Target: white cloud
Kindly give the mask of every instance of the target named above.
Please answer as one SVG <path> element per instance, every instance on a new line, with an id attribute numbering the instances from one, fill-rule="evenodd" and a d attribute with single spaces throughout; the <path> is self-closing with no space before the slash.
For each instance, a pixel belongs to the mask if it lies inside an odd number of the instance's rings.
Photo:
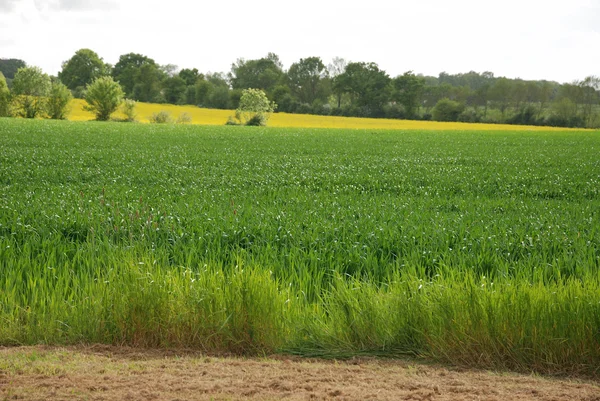
<path id="1" fill-rule="evenodd" d="M 14 11 L 19 0 L 0 0 L 0 11 L 5 12 L 10 12 Z"/>

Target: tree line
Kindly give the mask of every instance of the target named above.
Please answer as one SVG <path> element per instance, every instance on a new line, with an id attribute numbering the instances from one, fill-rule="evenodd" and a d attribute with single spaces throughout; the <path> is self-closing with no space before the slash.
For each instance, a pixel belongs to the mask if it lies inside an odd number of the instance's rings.
<path id="1" fill-rule="evenodd" d="M 126 98 L 144 102 L 195 105 L 201 107 L 224 109 L 238 109 L 243 90 L 252 88 L 263 90 L 270 101 L 276 103 L 278 112 L 342 116 L 541 125 L 572 127 L 600 127 L 600 77 L 592 76 L 568 84 L 542 80 L 526 80 L 497 77 L 491 72 L 471 72 L 456 74 L 440 73 L 437 77 L 420 75 L 410 71 L 392 78 L 374 62 L 350 62 L 342 58 L 334 58 L 327 66 L 320 57 L 307 57 L 295 62 L 286 70 L 276 54 L 270 53 L 261 58 L 249 60 L 239 59 L 233 63 L 228 73 L 202 73 L 196 68 L 179 69 L 172 64 L 160 65 L 150 57 L 135 53 L 122 54 L 114 66 L 108 64 L 91 49 L 81 49 L 63 64 L 58 76 L 50 79 L 46 92 L 64 85 L 74 97 L 85 98 L 86 87 L 99 77 L 109 76 L 119 83 Z M 21 59 L 0 60 L 0 70 L 6 78 L 4 93 L 10 88 L 18 93 L 23 90 L 14 83 L 15 74 L 26 65 Z"/>

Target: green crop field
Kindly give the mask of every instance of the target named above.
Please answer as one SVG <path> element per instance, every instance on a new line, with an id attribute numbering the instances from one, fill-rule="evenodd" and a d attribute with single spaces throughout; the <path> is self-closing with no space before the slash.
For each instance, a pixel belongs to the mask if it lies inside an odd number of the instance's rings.
<path id="1" fill-rule="evenodd" d="M 483 367 L 557 373 L 599 374 L 600 358 L 600 133 L 591 131 L 512 132 L 402 131 L 180 126 L 0 119 L 0 344 L 64 344 L 96 342 L 154 347 L 193 347 L 211 352 L 260 353 L 280 352 L 335 357 L 365 354 L 394 356 L 409 355 Z"/>

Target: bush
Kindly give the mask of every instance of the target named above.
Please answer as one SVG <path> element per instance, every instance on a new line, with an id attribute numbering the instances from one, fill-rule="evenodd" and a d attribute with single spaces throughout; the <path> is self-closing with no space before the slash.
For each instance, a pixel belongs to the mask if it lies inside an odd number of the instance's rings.
<path id="1" fill-rule="evenodd" d="M 84 107 L 85 110 L 93 112 L 96 116 L 96 120 L 101 121 L 106 121 L 110 119 L 111 114 L 117 110 L 121 103 L 124 95 L 123 91 L 119 83 L 114 81 L 112 77 L 106 76 L 95 79 L 86 89 L 85 99 L 88 105 Z"/>
<path id="2" fill-rule="evenodd" d="M 476 111 L 472 109 L 465 109 L 463 112 L 458 115 L 457 121 L 461 122 L 474 123 L 480 122 L 480 118 Z"/>
<path id="3" fill-rule="evenodd" d="M 239 121 L 232 116 L 229 116 L 227 121 L 226 121 L 225 125 L 229 125 L 236 126 L 241 125 Z"/>
<path id="4" fill-rule="evenodd" d="M 259 89 L 246 89 L 242 91 L 239 105 L 236 111 L 236 117 L 243 125 L 266 125 L 270 114 L 274 111 L 277 106 L 274 102 L 269 101 L 265 93 Z"/>
<path id="5" fill-rule="evenodd" d="M 6 117 L 10 116 L 10 92 L 4 75 L 0 71 L 0 117 Z"/>
<path id="6" fill-rule="evenodd" d="M 406 118 L 406 115 L 405 110 L 403 106 L 398 104 L 389 104 L 384 106 L 383 110 L 385 118 L 394 119 L 402 119 Z"/>
<path id="7" fill-rule="evenodd" d="M 248 120 L 246 121 L 245 125 L 248 126 L 266 126 L 267 124 L 267 120 L 264 114 L 257 113 L 259 114 L 256 114 Z"/>
<path id="8" fill-rule="evenodd" d="M 169 112 L 164 110 L 161 110 L 161 111 L 157 113 L 153 113 L 149 118 L 149 119 L 151 123 L 160 124 L 173 123 L 173 118 Z"/>
<path id="9" fill-rule="evenodd" d="M 536 117 L 537 111 L 533 106 L 529 105 L 520 110 L 514 115 L 506 121 L 508 124 L 529 125 L 538 125 L 539 123 Z"/>
<path id="10" fill-rule="evenodd" d="M 184 124 L 191 123 L 192 121 L 192 117 L 189 113 L 185 112 L 182 112 L 178 117 L 176 123 L 179 124 Z"/>
<path id="11" fill-rule="evenodd" d="M 39 67 L 23 67 L 18 70 L 13 81 L 13 91 L 16 110 L 18 115 L 25 118 L 34 118 L 43 113 L 45 109 L 45 99 L 49 94 L 51 86 L 51 81 L 48 75 L 43 73 Z"/>
<path id="12" fill-rule="evenodd" d="M 69 111 L 69 104 L 73 97 L 70 90 L 63 84 L 60 82 L 56 81 L 52 83 L 49 96 L 46 103 L 46 111 L 49 117 L 48 118 L 61 120 L 65 119 Z"/>
<path id="13" fill-rule="evenodd" d="M 432 111 L 432 115 L 434 120 L 438 121 L 457 122 L 459 115 L 463 112 L 465 108 L 464 104 L 445 98 L 438 101 Z"/>
<path id="14" fill-rule="evenodd" d="M 125 99 L 122 104 L 121 107 L 121 111 L 125 116 L 125 121 L 128 122 L 135 122 L 136 120 L 137 114 L 135 110 L 136 106 L 137 106 L 137 102 L 131 99 Z"/>

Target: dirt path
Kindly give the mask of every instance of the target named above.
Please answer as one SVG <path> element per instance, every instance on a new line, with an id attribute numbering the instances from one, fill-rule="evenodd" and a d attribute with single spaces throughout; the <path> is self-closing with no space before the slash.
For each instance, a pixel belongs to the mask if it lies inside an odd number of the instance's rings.
<path id="1" fill-rule="evenodd" d="M 243 399 L 264 400 L 417 400 L 573 400 L 600 401 L 600 382 L 562 380 L 523 375 L 454 369 L 411 362 L 362 359 L 342 362 L 328 361 L 309 361 L 297 358 L 291 359 L 279 356 L 269 359 L 215 358 L 185 351 L 141 350 L 103 346 L 58 348 L 50 347 L 32 347 L 0 348 L 0 400 L 166 400 L 170 401 L 197 400 L 239 400 Z"/>

